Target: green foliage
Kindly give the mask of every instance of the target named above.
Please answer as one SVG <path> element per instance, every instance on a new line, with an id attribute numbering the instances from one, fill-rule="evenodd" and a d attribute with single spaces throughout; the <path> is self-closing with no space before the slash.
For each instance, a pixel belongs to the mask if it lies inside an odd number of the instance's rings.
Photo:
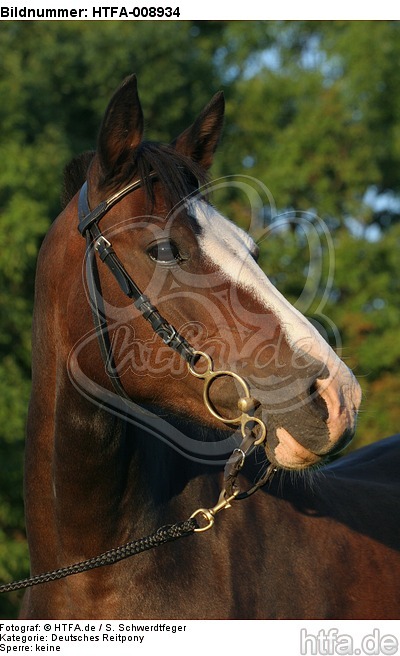
<path id="1" fill-rule="evenodd" d="M 23 522 L 22 475 L 24 432 L 30 385 L 30 336 L 35 264 L 41 240 L 58 211 L 63 166 L 74 155 L 93 147 L 104 106 L 116 86 L 128 74 L 136 72 L 145 111 L 147 138 L 166 140 L 178 134 L 217 90 L 226 89 L 227 117 L 225 133 L 214 168 L 214 176 L 245 173 L 266 183 L 272 195 L 258 215 L 274 226 L 260 242 L 261 264 L 286 297 L 307 314 L 341 350 L 363 385 L 365 399 L 356 446 L 395 432 L 400 422 L 399 391 L 400 346 L 397 338 L 400 319 L 398 260 L 400 240 L 399 208 L 400 122 L 400 23 L 391 21 L 203 22 L 2 22 L 0 43 L 0 244 L 0 357 L 0 580 L 19 578 L 27 573 L 28 561 Z M 244 226 L 249 222 L 248 207 L 239 194 L 229 187 L 220 191 L 220 208 Z M 19 597 L 0 597 L 0 616 L 16 614 Z M 377 201 L 368 203 L 367 190 L 373 190 Z M 316 227 L 311 240 L 307 238 L 307 225 Z M 276 213 L 287 216 L 285 229 Z"/>
<path id="2" fill-rule="evenodd" d="M 0 443 L 0 582 L 7 582 L 27 575 L 29 571 L 29 563 L 24 528 L 22 473 L 23 467 L 23 455 L 24 433 L 26 410 L 29 398 L 29 378 L 23 374 L 11 357 L 6 357 L 0 365 L 0 392 L 1 396 L 0 413 L 1 436 Z M 3 596 L 0 600 L 0 612 L 3 617 L 12 617 L 22 595 L 15 593 Z"/>

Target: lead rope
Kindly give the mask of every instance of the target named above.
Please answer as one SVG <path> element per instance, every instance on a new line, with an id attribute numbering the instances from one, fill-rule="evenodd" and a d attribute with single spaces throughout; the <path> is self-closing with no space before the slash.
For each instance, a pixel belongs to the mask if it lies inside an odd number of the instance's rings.
<path id="1" fill-rule="evenodd" d="M 232 500 L 246 498 L 252 494 L 267 481 L 271 474 L 271 465 L 267 470 L 263 477 L 247 491 L 241 493 L 236 481 L 237 477 L 244 464 L 246 456 L 251 453 L 256 445 L 255 438 L 248 435 L 242 441 L 241 446 L 235 449 L 226 464 L 224 472 L 224 487 L 216 505 L 211 508 L 199 508 L 185 521 L 163 526 L 149 536 L 143 537 L 107 551 L 99 555 L 75 564 L 0 586 L 0 594 L 15 591 L 61 579 L 97 568 L 113 564 L 130 557 L 183 537 L 209 530 L 214 525 L 215 517 L 221 510 L 230 508 Z M 200 524 L 197 518 L 202 519 Z"/>
<path id="2" fill-rule="evenodd" d="M 61 568 L 42 574 L 0 586 L 0 594 L 14 591 L 65 578 L 72 575 L 88 571 L 100 567 L 113 564 L 134 555 L 138 554 L 156 547 L 167 542 L 191 535 L 198 527 L 198 522 L 191 518 L 186 521 L 161 527 L 154 533 L 148 536 L 132 541 L 103 553 L 98 556 L 73 565 Z"/>
<path id="3" fill-rule="evenodd" d="M 205 532 L 213 527 L 216 515 L 222 510 L 231 508 L 232 501 L 247 498 L 266 483 L 275 469 L 270 465 L 263 476 L 248 490 L 241 492 L 237 484 L 237 477 L 244 464 L 246 458 L 257 446 L 258 441 L 249 433 L 244 437 L 240 446 L 235 449 L 225 466 L 224 475 L 224 487 L 220 494 L 217 504 L 211 508 L 199 508 L 185 521 L 163 526 L 149 536 L 143 537 L 107 551 L 99 555 L 75 564 L 7 584 L 0 585 L 0 594 L 15 591 L 61 579 L 97 568 L 113 564 L 130 557 L 172 541 L 197 533 Z M 232 372 L 211 372 L 217 374 L 225 375 Z"/>
<path id="4" fill-rule="evenodd" d="M 21 580 L 1 585 L 0 594 L 27 588 L 57 580 L 104 566 L 113 564 L 132 556 L 194 533 L 207 531 L 214 525 L 215 517 L 220 511 L 231 507 L 232 500 L 247 498 L 266 483 L 273 470 L 269 465 L 264 475 L 249 490 L 242 492 L 237 484 L 237 478 L 248 455 L 265 440 L 266 432 L 265 424 L 251 414 L 259 405 L 257 401 L 251 398 L 247 384 L 238 374 L 228 371 L 214 371 L 211 356 L 196 350 L 197 364 L 204 358 L 207 368 L 202 372 L 197 371 L 194 365 L 188 364 L 189 372 L 196 377 L 205 380 L 203 396 L 205 404 L 213 416 L 228 424 L 240 425 L 243 439 L 239 447 L 235 448 L 224 468 L 224 485 L 216 505 L 211 508 L 199 508 L 185 521 L 163 526 L 151 535 L 132 541 L 81 562 Z M 241 414 L 231 419 L 220 416 L 213 407 L 209 396 L 209 392 L 212 381 L 221 376 L 231 377 L 242 386 L 243 395 L 237 400 Z M 255 425 L 259 429 L 260 435 L 252 435 Z"/>

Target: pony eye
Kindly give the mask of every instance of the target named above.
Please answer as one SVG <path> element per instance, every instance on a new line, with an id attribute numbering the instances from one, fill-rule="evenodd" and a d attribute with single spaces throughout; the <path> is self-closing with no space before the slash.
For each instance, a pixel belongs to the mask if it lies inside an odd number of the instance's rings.
<path id="1" fill-rule="evenodd" d="M 171 241 L 167 240 L 165 241 L 159 242 L 151 246 L 147 251 L 150 258 L 155 261 L 164 264 L 169 264 L 179 262 L 182 260 L 179 250 L 176 244 Z"/>

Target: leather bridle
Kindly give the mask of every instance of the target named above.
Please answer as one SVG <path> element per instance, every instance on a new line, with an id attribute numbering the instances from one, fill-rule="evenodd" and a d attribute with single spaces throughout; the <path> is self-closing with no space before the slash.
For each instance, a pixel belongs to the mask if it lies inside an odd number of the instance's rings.
<path id="1" fill-rule="evenodd" d="M 133 301 L 134 305 L 150 324 L 153 330 L 165 344 L 178 353 L 187 363 L 189 373 L 197 378 L 204 379 L 203 400 L 211 415 L 226 424 L 240 426 L 243 439 L 248 445 L 251 435 L 253 447 L 262 444 L 266 437 L 266 428 L 264 422 L 253 414 L 260 404 L 257 400 L 251 397 L 248 385 L 239 374 L 228 370 L 214 371 L 211 358 L 208 354 L 193 348 L 172 324 L 168 322 L 140 289 L 126 270 L 114 250 L 109 240 L 105 238 L 100 229 L 99 222 L 111 208 L 126 196 L 143 186 L 143 181 L 139 179 L 133 181 L 91 210 L 89 205 L 87 181 L 83 185 L 79 193 L 78 208 L 78 230 L 85 237 L 87 246 L 86 272 L 95 329 L 104 363 L 108 374 L 117 393 L 124 398 L 129 398 L 117 373 L 108 332 L 107 319 L 102 304 L 100 279 L 93 247 L 103 263 L 107 265 L 124 294 Z M 242 394 L 238 401 L 239 416 L 232 418 L 225 418 L 217 412 L 210 398 L 210 388 L 213 381 L 221 377 L 231 377 L 242 388 Z M 155 180 L 155 174 L 149 174 Z"/>
<path id="2" fill-rule="evenodd" d="M 91 210 L 89 205 L 87 183 L 80 190 L 78 203 L 79 231 L 86 239 L 87 248 L 86 259 L 86 272 L 95 329 L 102 357 L 108 374 L 117 393 L 123 398 L 129 398 L 116 372 L 101 291 L 100 279 L 94 250 L 108 267 L 124 293 L 130 298 L 157 335 L 186 361 L 189 373 L 197 378 L 204 380 L 203 400 L 210 413 L 216 418 L 227 424 L 240 426 L 242 438 L 240 446 L 234 449 L 224 468 L 224 484 L 216 505 L 211 508 L 198 508 L 187 520 L 161 527 L 151 535 L 132 541 L 84 561 L 22 580 L 0 585 L 0 594 L 26 588 L 61 579 L 79 573 L 118 562 L 129 557 L 173 540 L 210 529 L 213 525 L 216 514 L 231 507 L 231 502 L 248 497 L 265 484 L 276 470 L 271 464 L 267 465 L 263 474 L 248 490 L 241 491 L 237 483 L 237 478 L 247 456 L 266 440 L 266 427 L 262 420 L 253 415 L 260 403 L 250 396 L 248 385 L 241 376 L 231 371 L 214 371 L 211 357 L 206 353 L 194 349 L 178 331 L 161 315 L 157 309 L 141 291 L 122 264 L 109 241 L 103 235 L 98 224 L 108 211 L 123 198 L 141 187 L 144 183 L 140 179 L 132 182 Z M 209 390 L 213 379 L 224 376 L 232 377 L 242 387 L 242 395 L 238 401 L 239 416 L 232 418 L 225 418 L 218 414 L 209 398 Z M 203 363 L 203 369 L 199 370 L 198 363 Z"/>
<path id="3" fill-rule="evenodd" d="M 141 180 L 135 180 L 92 210 L 89 208 L 87 181 L 83 185 L 79 193 L 78 208 L 78 228 L 81 234 L 86 238 L 87 250 L 87 265 L 86 269 L 87 281 L 95 328 L 103 360 L 113 385 L 119 395 L 128 398 L 115 368 L 111 376 L 110 371 L 113 364 L 113 357 L 108 335 L 107 320 L 100 307 L 101 297 L 99 293 L 100 281 L 95 257 L 91 253 L 92 243 L 102 262 L 106 264 L 116 280 L 123 293 L 129 298 L 133 300 L 135 306 L 143 316 L 150 324 L 153 330 L 163 341 L 167 345 L 177 352 L 188 363 L 193 362 L 194 350 L 172 325 L 164 319 L 146 295 L 142 293 L 125 268 L 116 254 L 110 242 L 105 238 L 100 229 L 98 223 L 110 209 L 127 195 L 140 188 L 143 184 Z"/>

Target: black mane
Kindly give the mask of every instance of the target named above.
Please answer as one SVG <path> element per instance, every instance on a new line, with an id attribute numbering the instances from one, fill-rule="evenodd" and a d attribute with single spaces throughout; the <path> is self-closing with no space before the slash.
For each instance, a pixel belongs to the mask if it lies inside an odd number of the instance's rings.
<path id="1" fill-rule="evenodd" d="M 153 178 L 148 175 L 155 172 L 157 180 L 161 183 L 165 199 L 169 207 L 173 207 L 185 197 L 192 193 L 197 186 L 205 184 L 207 180 L 206 172 L 194 161 L 178 152 L 173 146 L 154 142 L 142 142 L 134 152 L 132 160 L 110 176 L 100 181 L 100 187 L 104 189 L 105 196 L 129 183 L 135 177 L 142 179 L 148 202 L 153 205 L 155 200 Z M 85 181 L 89 166 L 95 154 L 93 151 L 88 151 L 73 159 L 66 167 L 64 171 L 64 181 L 61 199 L 63 209 L 68 204 Z"/>
<path id="2" fill-rule="evenodd" d="M 76 157 L 67 164 L 64 170 L 63 181 L 63 185 L 61 195 L 61 207 L 64 209 L 72 199 L 85 181 L 89 166 L 95 154 L 95 151 L 87 151 Z"/>

